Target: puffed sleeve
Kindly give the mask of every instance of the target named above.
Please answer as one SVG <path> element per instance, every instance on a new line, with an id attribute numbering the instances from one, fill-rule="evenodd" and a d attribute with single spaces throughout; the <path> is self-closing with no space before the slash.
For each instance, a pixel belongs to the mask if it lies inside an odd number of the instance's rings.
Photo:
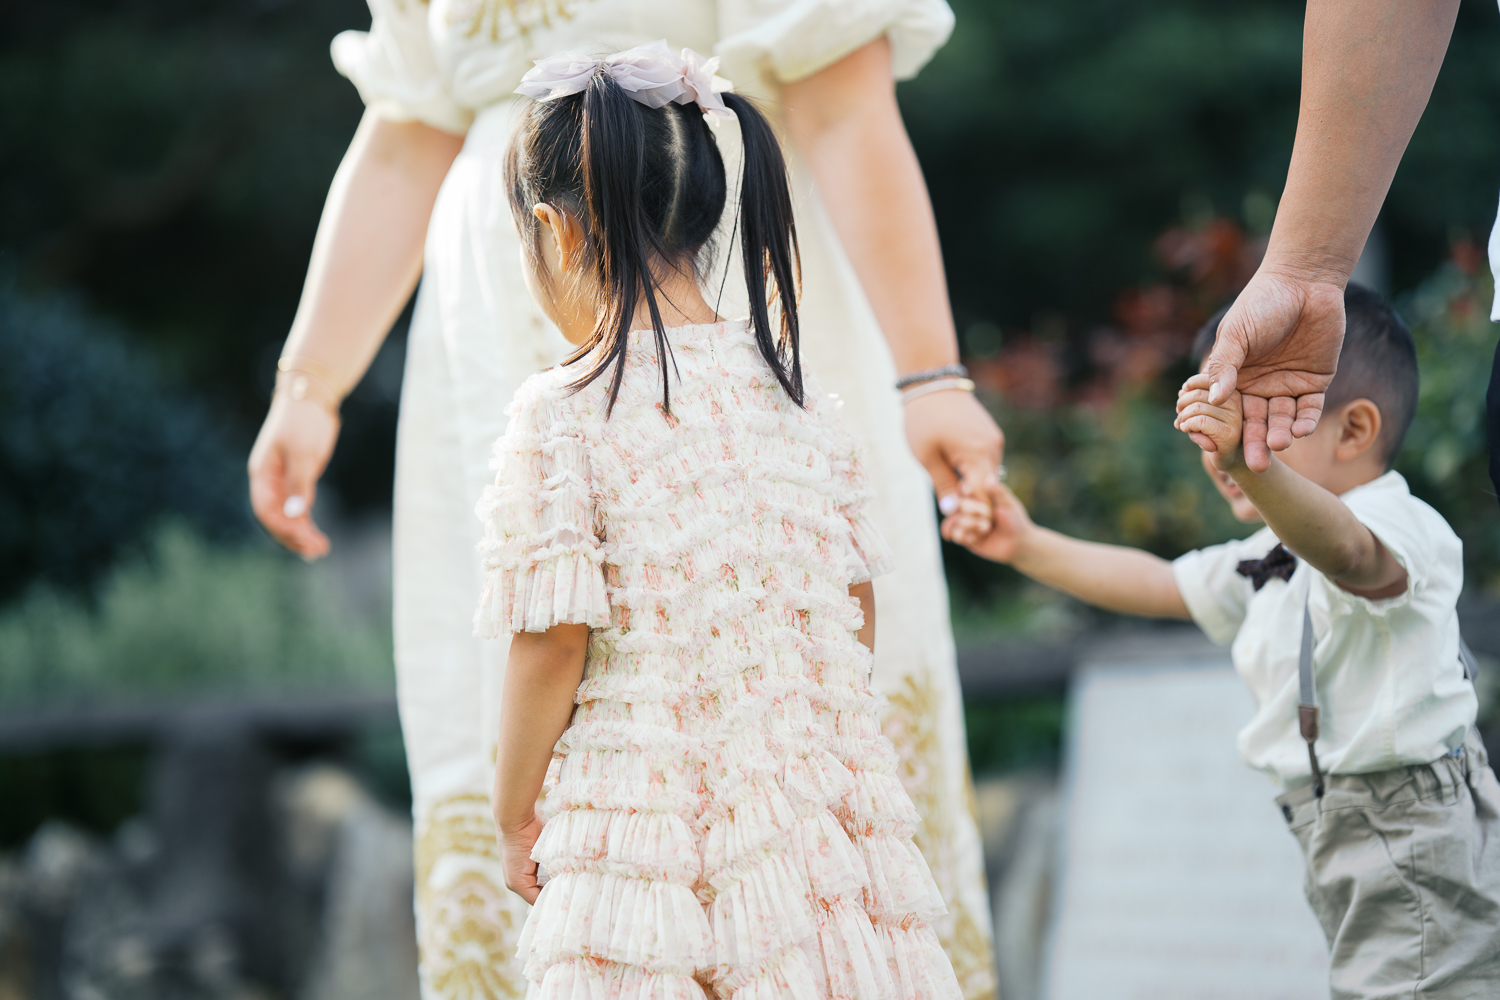
<path id="1" fill-rule="evenodd" d="M 949 38 L 955 21 L 952 12 L 944 0 L 719 0 L 721 39 L 715 50 L 722 60 L 725 75 L 738 83 L 748 69 L 775 83 L 788 83 L 804 79 L 879 37 L 888 37 L 892 46 L 894 74 L 898 80 L 913 77 Z"/>
<path id="2" fill-rule="evenodd" d="M 1248 606 L 1255 592 L 1252 582 L 1236 570 L 1242 560 L 1263 558 L 1278 542 L 1267 527 L 1245 539 L 1232 541 L 1188 552 L 1173 561 L 1172 570 L 1175 582 L 1193 620 L 1214 643 L 1227 646 L 1234 641 L 1248 613 Z"/>
<path id="3" fill-rule="evenodd" d="M 472 113 L 456 104 L 448 94 L 432 50 L 428 26 L 429 4 L 415 0 L 368 0 L 373 20 L 369 32 L 343 31 L 332 40 L 331 53 L 335 68 L 354 84 L 366 106 L 383 118 L 393 121 L 418 121 L 455 134 L 465 134 L 472 120 Z"/>
<path id="4" fill-rule="evenodd" d="M 893 556 L 867 509 L 874 495 L 863 466 L 863 449 L 844 426 L 837 412 L 841 404 L 836 397 L 814 397 L 816 383 L 809 380 L 809 399 L 824 422 L 828 437 L 830 467 L 839 509 L 848 525 L 846 540 L 846 562 L 850 584 L 863 583 L 893 570 Z"/>
<path id="5" fill-rule="evenodd" d="M 609 623 L 609 610 L 590 482 L 588 451 L 578 428 L 559 418 L 557 390 L 540 384 L 536 375 L 519 389 L 510 409 L 510 425 L 495 447 L 492 465 L 497 471 L 496 482 L 486 489 L 475 511 L 486 527 L 480 547 L 486 578 L 474 621 L 476 635 L 489 639 L 510 632 L 539 632 L 561 623 L 585 624 L 599 629 Z"/>

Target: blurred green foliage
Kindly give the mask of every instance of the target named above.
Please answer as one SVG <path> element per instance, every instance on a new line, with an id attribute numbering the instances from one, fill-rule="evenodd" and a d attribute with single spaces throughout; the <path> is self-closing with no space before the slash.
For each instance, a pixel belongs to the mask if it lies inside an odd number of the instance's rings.
<path id="1" fill-rule="evenodd" d="M 986 401 L 1006 432 L 1008 481 L 1039 523 L 1081 538 L 1140 547 L 1166 557 L 1250 533 L 1256 527 L 1237 522 L 1203 470 L 1199 450 L 1170 424 L 1177 385 L 1190 373 L 1185 355 L 1189 331 L 1154 345 L 1154 364 L 1138 370 L 1144 379 L 1105 370 L 1101 379 L 1072 388 L 1057 383 L 1057 370 L 1037 363 L 1038 342 L 1018 339 L 993 359 L 975 359 L 976 378 L 996 370 L 1029 372 L 1029 382 L 1012 393 L 986 395 Z M 1484 394 L 1499 327 L 1488 320 L 1494 284 L 1474 245 L 1460 240 L 1448 262 L 1396 304 L 1413 330 L 1422 375 L 1418 412 L 1394 467 L 1407 478 L 1414 493 L 1438 509 L 1464 542 L 1467 595 L 1500 596 L 1500 509 L 1487 470 Z M 956 630 L 960 643 L 997 632 L 1051 633 L 1115 618 L 1025 581 L 1019 574 L 945 543 L 944 557 L 952 587 Z M 1107 335 L 1128 345 L 1162 333 L 1109 330 Z M 1190 290 L 1164 284 L 1158 288 L 1190 299 Z M 1128 369 L 1131 353 L 1114 354 Z M 1028 397 L 1040 405 L 1017 405 Z"/>
<path id="2" fill-rule="evenodd" d="M 976 777 L 1033 767 L 1054 767 L 1060 757 L 1064 724 L 1067 712 L 1065 698 L 1054 695 L 993 700 L 966 700 L 965 719 L 971 769 Z"/>
<path id="3" fill-rule="evenodd" d="M 1303 4 L 1294 0 L 1053 0 L 950 0 L 958 19 L 954 37 L 921 75 L 900 88 L 902 107 L 933 196 L 961 331 L 979 323 L 1035 329 L 1046 314 L 1075 341 L 1109 315 L 1115 293 L 1148 279 L 1156 269 L 1149 249 L 1156 234 L 1174 219 L 1200 220 L 1216 213 L 1240 220 L 1257 236 L 1269 230 L 1289 162 L 1298 105 Z M 1443 258 L 1453 226 L 1481 233 L 1494 218 L 1500 133 L 1492 124 L 1500 90 L 1500 20 L 1492 0 L 1464 0 L 1442 73 L 1380 218 L 1391 254 L 1393 289 L 1413 288 Z"/>
<path id="4" fill-rule="evenodd" d="M 1461 243 L 1455 250 L 1454 259 L 1397 304 L 1414 331 L 1421 374 L 1418 412 L 1394 467 L 1407 478 L 1414 493 L 1435 507 L 1463 539 L 1467 590 L 1500 598 L 1500 508 L 1488 474 L 1484 398 L 1500 326 L 1488 321 L 1494 289 L 1492 276 L 1474 247 Z"/>
<path id="5" fill-rule="evenodd" d="M 341 596 L 339 585 L 323 566 L 308 566 L 268 546 L 221 548 L 206 544 L 182 528 L 169 528 L 160 535 L 151 555 L 121 562 L 100 589 L 95 609 L 65 591 L 39 585 L 0 614 L 0 703 L 127 701 L 193 695 L 390 689 L 394 679 L 388 614 L 361 614 Z"/>
<path id="6" fill-rule="evenodd" d="M 15 262 L 23 288 L 31 294 L 66 288 L 148 350 L 171 381 L 209 400 L 242 458 L 268 403 L 277 353 L 292 319 L 327 187 L 363 110 L 358 94 L 332 67 L 327 46 L 337 32 L 370 24 L 364 0 L 74 0 L 65 4 L 0 4 L 0 103 L 6 118 L 0 133 L 0 259 Z M 347 510 L 389 506 L 404 320 L 371 373 L 345 406 L 343 434 L 327 480 Z"/>
<path id="7" fill-rule="evenodd" d="M 87 313 L 76 301 L 57 295 L 35 300 L 20 295 L 8 279 L 0 278 L 0 410 L 0 602 L 14 597 L 38 580 L 85 590 L 122 555 L 138 549 L 163 518 L 176 517 L 212 539 L 244 539 L 251 529 L 241 456 L 225 436 L 223 419 L 186 393 L 169 388 L 157 361 L 113 325 Z"/>

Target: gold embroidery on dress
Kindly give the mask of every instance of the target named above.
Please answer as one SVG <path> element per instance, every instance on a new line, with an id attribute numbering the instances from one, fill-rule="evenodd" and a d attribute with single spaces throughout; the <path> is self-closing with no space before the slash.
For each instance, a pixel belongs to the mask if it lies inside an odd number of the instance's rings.
<path id="1" fill-rule="evenodd" d="M 464 25 L 464 34 L 472 39 L 486 33 L 490 40 L 497 42 L 528 36 L 532 30 L 552 27 L 555 19 L 570 20 L 581 0 L 453 0 L 448 9 L 448 18 L 451 23 Z"/>
<path id="2" fill-rule="evenodd" d="M 526 985 L 515 956 L 526 904 L 504 887 L 489 800 L 483 795 L 462 795 L 439 802 L 428 811 L 417 837 L 415 865 L 419 949 L 424 996 L 453 1000 L 509 1000 L 525 996 Z"/>
<path id="3" fill-rule="evenodd" d="M 932 921 L 952 965 L 966 1000 L 996 1000 L 998 988 L 993 966 L 993 947 L 972 910 L 976 894 L 961 884 L 960 862 L 955 851 L 956 834 L 951 823 L 961 807 L 975 813 L 972 783 L 965 774 L 966 803 L 948 802 L 949 776 L 944 773 L 944 757 L 938 733 L 940 698 L 926 671 L 920 675 L 906 674 L 899 689 L 888 693 L 882 729 L 895 746 L 900 761 L 898 773 L 922 820 L 913 839 L 927 861 L 944 900 L 949 904 L 949 916 Z M 987 900 L 987 893 L 981 883 L 977 897 Z"/>

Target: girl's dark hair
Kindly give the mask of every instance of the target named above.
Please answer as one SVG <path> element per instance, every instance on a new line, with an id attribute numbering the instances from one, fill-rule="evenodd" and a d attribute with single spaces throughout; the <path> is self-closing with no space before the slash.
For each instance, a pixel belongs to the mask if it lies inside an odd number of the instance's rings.
<path id="1" fill-rule="evenodd" d="M 515 221 L 533 261 L 540 257 L 542 228 L 532 209 L 544 201 L 575 216 L 584 232 L 583 263 L 597 281 L 600 320 L 590 339 L 563 362 L 570 365 L 598 351 L 591 368 L 572 385 L 576 390 L 589 385 L 613 366 L 608 405 L 612 411 L 622 381 L 632 319 L 643 295 L 651 318 L 662 374 L 663 408 L 670 411 L 669 351 L 656 296 L 663 267 L 701 277 L 711 260 L 710 241 L 727 203 L 724 163 L 713 135 L 697 106 L 669 104 L 656 110 L 636 102 L 601 68 L 582 93 L 529 105 L 505 159 L 506 180 Z M 737 219 L 753 331 L 759 350 L 782 387 L 799 406 L 804 403 L 797 306 L 800 262 L 785 161 L 771 126 L 762 113 L 743 97 L 727 92 L 722 98 L 738 118 L 743 144 L 744 168 Z"/>

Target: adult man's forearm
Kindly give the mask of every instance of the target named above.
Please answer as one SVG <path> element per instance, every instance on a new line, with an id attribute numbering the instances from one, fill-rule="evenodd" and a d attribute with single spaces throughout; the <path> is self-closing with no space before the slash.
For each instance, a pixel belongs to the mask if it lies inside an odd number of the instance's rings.
<path id="1" fill-rule="evenodd" d="M 1407 145 L 1427 103 L 1454 27 L 1460 0 L 1308 0 L 1305 24 L 1302 95 L 1294 152 L 1267 254 L 1267 266 L 1287 271 L 1304 280 L 1346 283 L 1359 257 Z"/>

